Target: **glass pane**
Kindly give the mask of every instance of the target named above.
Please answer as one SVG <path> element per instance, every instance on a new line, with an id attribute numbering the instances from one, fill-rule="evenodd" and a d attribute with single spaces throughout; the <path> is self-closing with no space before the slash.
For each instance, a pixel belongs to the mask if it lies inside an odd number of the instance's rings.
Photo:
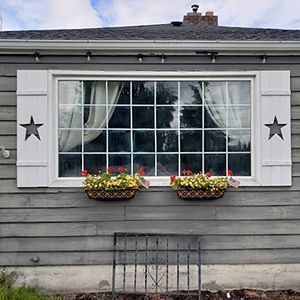
<path id="1" fill-rule="evenodd" d="M 184 170 L 190 170 L 194 173 L 202 173 L 202 155 L 200 154 L 183 154 L 185 155 L 181 155 L 181 172 Z"/>
<path id="2" fill-rule="evenodd" d="M 104 106 L 85 106 L 84 109 L 84 127 L 87 128 L 106 128 L 106 107 Z"/>
<path id="3" fill-rule="evenodd" d="M 133 104 L 154 104 L 154 82 L 144 81 L 133 81 L 132 84 L 132 96 Z"/>
<path id="4" fill-rule="evenodd" d="M 80 130 L 60 130 L 59 129 L 58 134 L 59 152 L 81 152 L 82 148 L 82 131 Z"/>
<path id="5" fill-rule="evenodd" d="M 123 167 L 126 169 L 126 173 L 129 174 L 131 173 L 131 159 L 130 155 L 125 154 L 121 155 L 115 155 L 111 154 L 110 156 L 109 154 L 109 167 L 113 168 L 113 174 L 117 174 L 119 173 L 117 170 L 118 167 Z"/>
<path id="6" fill-rule="evenodd" d="M 206 105 L 226 104 L 226 83 L 224 82 L 215 81 L 212 81 L 208 82 L 204 82 L 204 100 Z"/>
<path id="7" fill-rule="evenodd" d="M 141 168 L 140 167 L 144 166 L 145 170 L 145 176 L 154 176 L 155 174 L 155 155 L 147 155 L 142 154 L 138 155 L 134 155 L 133 157 L 134 167 L 134 173 L 139 172 L 137 171 Z"/>
<path id="8" fill-rule="evenodd" d="M 75 154 L 60 154 L 59 157 L 59 177 L 79 177 L 82 170 L 81 155 Z"/>
<path id="9" fill-rule="evenodd" d="M 86 171 L 87 169 L 89 173 L 94 174 L 98 174 L 100 170 L 102 172 L 106 170 L 106 156 L 105 154 L 99 155 L 92 154 L 90 155 L 84 155 L 84 168 Z"/>
<path id="10" fill-rule="evenodd" d="M 177 131 L 157 131 L 157 151 L 160 152 L 178 152 L 178 135 Z"/>
<path id="11" fill-rule="evenodd" d="M 114 81 L 112 82 L 108 82 L 108 104 L 130 104 L 130 82 L 126 81 L 122 82 L 118 82 Z"/>
<path id="12" fill-rule="evenodd" d="M 87 130 L 85 131 L 84 132 L 84 151 L 87 152 L 106 152 L 106 131 L 94 130 Z"/>
<path id="13" fill-rule="evenodd" d="M 202 128 L 202 107 L 192 106 L 184 106 L 181 108 L 180 117 L 180 127 L 183 128 Z"/>
<path id="14" fill-rule="evenodd" d="M 109 121 L 109 128 L 130 128 L 130 107 L 127 107 L 117 106 L 115 107 L 109 107 L 109 114 L 112 114 Z"/>
<path id="15" fill-rule="evenodd" d="M 232 81 L 228 82 L 228 89 L 229 103 L 232 104 L 250 104 L 251 102 L 251 82 L 249 81 L 235 81 L 231 82 Z"/>
<path id="16" fill-rule="evenodd" d="M 176 104 L 178 101 L 178 82 L 157 82 L 156 97 L 156 103 L 159 104 Z"/>
<path id="17" fill-rule="evenodd" d="M 59 121 L 59 128 L 82 128 L 82 108 L 83 107 L 79 106 L 60 105 L 59 108 L 59 117 L 58 115 Z"/>
<path id="18" fill-rule="evenodd" d="M 231 128 L 250 128 L 251 120 L 251 108 L 247 106 L 245 107 L 241 107 L 232 106 L 228 107 L 228 127 Z"/>
<path id="19" fill-rule="evenodd" d="M 130 152 L 131 150 L 131 144 L 130 131 L 109 131 L 109 152 Z"/>
<path id="20" fill-rule="evenodd" d="M 133 127 L 136 128 L 150 128 L 150 129 L 154 128 L 154 108 L 152 107 L 133 107 Z"/>
<path id="21" fill-rule="evenodd" d="M 181 104 L 202 104 L 202 82 L 192 81 L 182 81 L 184 82 L 180 82 L 180 100 Z"/>
<path id="22" fill-rule="evenodd" d="M 153 152 L 155 151 L 154 131 L 134 131 L 133 134 L 134 145 L 133 150 L 135 152 Z"/>
<path id="23" fill-rule="evenodd" d="M 202 133 L 199 129 L 198 131 L 192 130 L 183 130 L 185 131 L 180 131 L 181 145 L 181 152 L 202 152 Z"/>
<path id="24" fill-rule="evenodd" d="M 178 155 L 176 154 L 158 154 L 157 157 L 157 175 L 160 176 L 164 176 L 177 175 L 178 173 Z"/>
<path id="25" fill-rule="evenodd" d="M 81 105 L 82 103 L 81 81 L 59 81 L 58 86 L 58 100 L 59 104 L 77 104 Z"/>
<path id="26" fill-rule="evenodd" d="M 205 128 L 225 128 L 227 127 L 226 118 L 226 107 L 224 106 L 205 106 L 204 110 L 205 108 L 204 115 L 205 113 L 204 119 L 205 117 L 204 124 Z"/>
<path id="27" fill-rule="evenodd" d="M 229 134 L 228 141 L 228 151 L 233 151 L 237 152 L 246 151 L 251 151 L 251 137 L 250 130 L 229 130 L 228 133 Z"/>
<path id="28" fill-rule="evenodd" d="M 215 176 L 224 176 L 226 173 L 226 155 L 224 154 L 206 154 L 204 160 L 205 158 L 204 163 L 205 163 L 204 168 L 205 174 L 206 172 L 210 172 Z"/>
<path id="29" fill-rule="evenodd" d="M 84 104 L 87 105 L 106 105 L 106 81 L 85 81 L 83 82 L 84 92 L 84 96 L 83 94 L 84 100 Z"/>
<path id="30" fill-rule="evenodd" d="M 204 139 L 205 141 L 204 146 L 205 144 L 204 151 L 207 152 L 221 152 L 226 151 L 226 133 L 220 130 L 205 130 L 204 135 Z"/>
<path id="31" fill-rule="evenodd" d="M 162 107 L 158 107 L 156 108 L 157 114 L 157 128 L 178 128 L 178 108 L 174 106 L 166 106 Z"/>
<path id="32" fill-rule="evenodd" d="M 249 154 L 229 154 L 228 157 L 228 166 L 229 170 L 232 170 L 234 176 L 251 176 L 251 155 Z"/>

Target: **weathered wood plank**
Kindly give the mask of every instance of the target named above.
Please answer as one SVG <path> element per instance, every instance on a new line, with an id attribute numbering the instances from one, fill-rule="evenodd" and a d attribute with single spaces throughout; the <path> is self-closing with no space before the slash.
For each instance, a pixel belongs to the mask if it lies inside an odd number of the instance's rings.
<path id="1" fill-rule="evenodd" d="M 109 251 L 97 251 L 95 252 L 64 252 L 63 255 L 59 252 L 36 252 L 14 253 L 1 253 L 0 260 L 0 265 L 5 266 L 29 266 L 70 265 L 96 265 L 111 264 L 112 260 L 112 253 Z M 288 263 L 300 263 L 300 249 L 284 249 L 264 250 L 260 249 L 258 250 L 224 250 L 220 251 L 208 250 L 202 252 L 202 264 L 249 264 Z M 176 263 L 176 251 L 169 253 L 169 263 Z M 134 252 L 127 252 L 127 258 L 128 262 L 133 264 L 134 260 Z M 180 263 L 185 263 L 187 258 L 182 255 L 180 257 Z M 191 254 L 190 258 L 191 262 L 196 260 L 196 254 Z M 143 255 L 138 256 L 138 262 L 144 262 Z M 38 263 L 34 263 L 32 259 L 36 257 L 40 258 Z"/>
<path id="2" fill-rule="evenodd" d="M 16 92 L 1 92 L 0 90 L 0 106 L 16 106 L 17 102 L 16 97 Z"/>
<path id="3" fill-rule="evenodd" d="M 292 161 L 295 162 L 300 162 L 300 153 L 299 149 L 293 149 L 292 152 Z"/>
<path id="4" fill-rule="evenodd" d="M 0 237 L 28 237 L 33 236 L 41 237 L 56 236 L 56 237 L 63 236 L 91 236 L 96 235 L 97 228 L 96 223 L 84 223 L 77 222 L 73 223 L 49 223 L 51 224 L 43 223 L 35 223 L 21 224 L 19 223 L 2 225 L 0 228 Z"/>
<path id="5" fill-rule="evenodd" d="M 180 233 L 211 234 L 250 234 L 248 235 L 257 234 L 291 234 L 289 233 L 300 234 L 300 220 L 291 220 L 269 221 L 264 220 L 246 221 L 233 220 L 225 221 L 180 221 L 180 222 L 172 220 L 164 221 L 163 220 L 159 222 L 155 221 L 136 221 L 114 222 L 103 222 L 97 224 L 97 235 L 105 235 L 112 234 L 119 231 L 126 232 L 142 232 L 140 233 L 149 232 L 156 233 L 159 223 L 160 233 Z"/>
<path id="6" fill-rule="evenodd" d="M 16 163 L 16 150 L 11 150 L 10 153 L 10 157 L 6 159 L 1 157 L 0 160 L 0 165 L 15 165 Z"/>
<path id="7" fill-rule="evenodd" d="M 103 221 L 124 220 L 124 207 L 116 207 L 112 206 L 99 209 L 91 208 L 65 208 L 31 209 L 0 209 L 0 223 L 14 223 L 18 222 L 22 223 L 57 222 L 72 222 L 76 221 L 80 222 Z"/>
<path id="8" fill-rule="evenodd" d="M 16 77 L 12 76 L 14 77 L 0 77 L 0 91 L 6 92 L 15 91 L 16 91 Z"/>
<path id="9" fill-rule="evenodd" d="M 5 121 L 7 122 L 0 121 L 0 135 L 16 135 L 16 122 L 12 121 Z"/>
<path id="10" fill-rule="evenodd" d="M 294 120 L 300 120 L 300 106 L 298 105 L 294 105 L 291 109 L 291 119 Z"/>
<path id="11" fill-rule="evenodd" d="M 0 208 L 57 208 L 96 207 L 96 209 L 101 209 L 107 206 L 121 207 L 140 206 L 138 207 L 149 206 L 214 206 L 265 206 L 279 206 L 300 205 L 299 198 L 299 192 L 295 191 L 284 192 L 280 191 L 274 193 L 274 191 L 264 192 L 263 190 L 250 192 L 248 191 L 242 191 L 234 192 L 228 191 L 223 198 L 215 201 L 205 201 L 181 200 L 176 197 L 175 193 L 168 188 L 161 189 L 160 193 L 152 188 L 148 191 L 138 193 L 136 197 L 128 201 L 116 200 L 114 202 L 106 201 L 95 201 L 87 198 L 85 194 L 81 191 L 70 193 L 55 193 L 49 194 L 40 189 L 38 193 L 0 194 Z"/>
<path id="12" fill-rule="evenodd" d="M 291 103 L 292 107 L 298 105 L 300 105 L 300 91 L 294 92 L 296 91 L 292 92 L 291 97 Z"/>
<path id="13" fill-rule="evenodd" d="M 58 223 L 11 223 L 0 226 L 0 237 L 47 237 L 54 236 L 58 237 L 81 236 L 104 235 L 111 235 L 115 232 L 138 232 L 143 233 L 148 232 L 157 233 L 158 229 L 160 233 L 190 233 L 208 235 L 220 235 L 224 234 L 231 235 L 267 235 L 300 234 L 300 220 L 294 220 L 264 221 L 265 220 L 245 221 L 234 220 L 224 221 L 182 221 L 180 222 L 172 220 L 167 221 L 136 221 L 124 221 L 102 222 L 88 222 Z"/>
<path id="14" fill-rule="evenodd" d="M 292 172 L 293 176 L 300 176 L 300 163 L 294 162 L 292 166 Z"/>
<path id="15" fill-rule="evenodd" d="M 0 106 L 0 120 L 3 121 L 16 121 L 16 115 L 17 111 L 16 107 L 12 106 Z"/>
<path id="16" fill-rule="evenodd" d="M 299 149 L 300 147 L 300 135 L 298 134 L 292 134 L 291 139 L 292 148 L 297 149 Z"/>
<path id="17" fill-rule="evenodd" d="M 1 168 L 0 175 L 0 179 L 12 179 L 16 178 L 16 165 L 1 165 L 0 163 Z"/>
<path id="18" fill-rule="evenodd" d="M 196 207 L 178 206 L 174 207 L 166 206 L 161 206 L 155 207 L 126 207 L 126 220 L 142 220 L 140 221 L 149 220 L 259 220 L 300 219 L 300 206 L 276 207 L 226 207 L 210 206 L 212 207 L 200 206 Z"/>
<path id="19" fill-rule="evenodd" d="M 102 236 L 86 237 L 60 237 L 38 238 L 0 238 L 0 252 L 32 252 L 36 251 L 40 252 L 59 251 L 111 251 L 113 248 L 113 236 Z M 266 235 L 256 236 L 241 235 L 236 236 L 232 235 L 216 235 L 212 236 L 201 236 L 201 247 L 203 250 L 246 249 L 283 249 L 300 248 L 299 237 L 298 235 L 286 235 L 270 236 Z M 127 242 L 127 250 L 135 250 L 135 241 L 133 240 Z M 176 244 L 169 242 L 169 249 L 176 249 Z M 142 247 L 140 244 L 139 249 L 143 249 Z"/>
<path id="20" fill-rule="evenodd" d="M 300 134 L 300 120 L 293 120 L 292 123 L 291 130 L 292 134 Z"/>

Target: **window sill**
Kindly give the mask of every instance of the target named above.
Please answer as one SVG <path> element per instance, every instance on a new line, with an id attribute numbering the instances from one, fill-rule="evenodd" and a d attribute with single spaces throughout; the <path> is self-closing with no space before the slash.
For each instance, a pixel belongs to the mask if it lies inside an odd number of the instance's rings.
<path id="1" fill-rule="evenodd" d="M 66 187 L 70 188 L 75 187 L 83 187 L 83 178 L 59 178 L 52 182 L 49 186 L 50 187 L 57 188 Z M 170 186 L 170 181 L 169 177 L 144 177 L 151 182 L 151 187 L 166 187 Z M 233 177 L 242 183 L 239 185 L 242 187 L 260 186 L 261 184 L 252 177 Z"/>

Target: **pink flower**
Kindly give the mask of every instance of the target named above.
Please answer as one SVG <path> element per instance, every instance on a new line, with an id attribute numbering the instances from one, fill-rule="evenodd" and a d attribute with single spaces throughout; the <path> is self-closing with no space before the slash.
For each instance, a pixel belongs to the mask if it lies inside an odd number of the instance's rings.
<path id="1" fill-rule="evenodd" d="M 87 170 L 82 170 L 81 172 L 81 176 L 87 176 L 89 174 Z"/>
<path id="2" fill-rule="evenodd" d="M 107 173 L 112 173 L 113 172 L 113 168 L 107 168 L 106 172 L 107 170 Z"/>
<path id="3" fill-rule="evenodd" d="M 177 178 L 175 177 L 177 176 L 174 175 L 170 176 L 170 180 L 172 184 L 175 180 Z"/>
<path id="4" fill-rule="evenodd" d="M 227 173 L 228 176 L 233 176 L 233 174 L 232 170 L 228 170 Z"/>
<path id="5" fill-rule="evenodd" d="M 142 176 L 146 175 L 145 174 L 144 167 L 143 166 L 138 170 L 138 174 Z"/>

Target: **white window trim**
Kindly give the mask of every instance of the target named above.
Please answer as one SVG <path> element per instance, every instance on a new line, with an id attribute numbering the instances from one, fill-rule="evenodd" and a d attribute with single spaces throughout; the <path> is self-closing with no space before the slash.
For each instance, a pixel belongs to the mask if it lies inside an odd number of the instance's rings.
<path id="1" fill-rule="evenodd" d="M 257 186 L 261 185 L 261 143 L 260 130 L 261 126 L 260 121 L 260 84 L 259 71 L 209 72 L 168 72 L 158 71 L 156 72 L 142 71 L 84 71 L 52 70 L 48 72 L 48 84 L 49 90 L 48 94 L 49 130 L 49 166 L 48 170 L 49 174 L 49 187 L 82 187 L 83 178 L 58 178 L 58 141 L 57 137 L 58 127 L 58 81 L 64 79 L 83 80 L 107 80 L 122 81 L 138 79 L 141 80 L 172 80 L 184 81 L 196 79 L 207 80 L 215 79 L 222 80 L 251 80 L 252 84 L 251 99 L 251 172 L 252 176 L 246 177 L 234 177 L 241 182 L 241 186 Z M 169 177 L 145 177 L 150 180 L 152 186 L 170 186 Z"/>

